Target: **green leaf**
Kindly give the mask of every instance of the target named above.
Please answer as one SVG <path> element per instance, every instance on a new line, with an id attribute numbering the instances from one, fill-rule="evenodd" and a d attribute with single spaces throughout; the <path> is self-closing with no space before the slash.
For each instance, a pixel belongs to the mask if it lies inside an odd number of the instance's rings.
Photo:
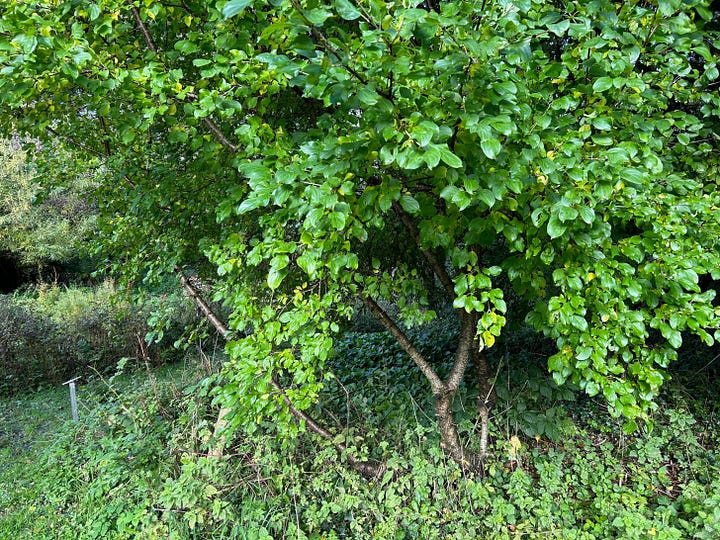
<path id="1" fill-rule="evenodd" d="M 476 195 L 479 200 L 483 201 L 490 209 L 495 203 L 496 198 L 494 194 L 491 190 L 487 189 L 481 189 Z"/>
<path id="2" fill-rule="evenodd" d="M 585 206 L 581 206 L 578 211 L 581 218 L 586 224 L 592 224 L 595 218 L 595 213 L 593 209 L 589 207 Z"/>
<path id="3" fill-rule="evenodd" d="M 278 288 L 287 274 L 287 268 L 280 269 L 273 266 L 270 269 L 267 278 L 267 284 L 270 289 L 274 290 Z"/>
<path id="4" fill-rule="evenodd" d="M 552 215 L 547 225 L 547 230 L 548 234 L 552 239 L 560 237 L 566 233 L 567 227 L 559 218 L 557 215 Z"/>
<path id="5" fill-rule="evenodd" d="M 14 37 L 12 41 L 19 45 L 22 49 L 25 54 L 31 54 L 36 49 L 38 42 L 36 36 L 32 35 L 21 34 Z"/>
<path id="6" fill-rule="evenodd" d="M 610 77 L 600 77 L 594 82 L 593 86 L 593 90 L 599 93 L 607 90 L 613 87 L 613 79 Z"/>
<path id="7" fill-rule="evenodd" d="M 566 20 L 563 20 L 557 23 L 547 25 L 548 30 L 549 30 L 558 36 L 562 36 L 566 33 L 570 26 L 570 21 Z"/>
<path id="8" fill-rule="evenodd" d="M 371 106 L 376 104 L 380 98 L 379 94 L 376 92 L 374 87 L 367 85 L 358 91 L 357 96 L 360 101 L 362 105 Z"/>
<path id="9" fill-rule="evenodd" d="M 326 20 L 332 16 L 332 13 L 326 9 L 320 8 L 315 8 L 305 12 L 305 15 L 310 22 L 317 26 L 322 26 L 325 20 Z"/>
<path id="10" fill-rule="evenodd" d="M 455 168 L 461 168 L 463 164 L 461 159 L 456 155 L 445 145 L 441 145 L 438 147 L 440 154 L 441 160 L 449 166 Z"/>
<path id="11" fill-rule="evenodd" d="M 425 162 L 430 168 L 434 168 L 439 164 L 441 157 L 442 153 L 437 145 L 432 145 L 427 148 L 423 154 L 423 158 Z"/>
<path id="12" fill-rule="evenodd" d="M 337 12 L 340 16 L 342 18 L 349 21 L 355 20 L 361 16 L 361 12 L 348 0 L 333 0 L 333 3 Z"/>
<path id="13" fill-rule="evenodd" d="M 248 6 L 252 5 L 254 0 L 229 0 L 225 5 L 222 10 L 222 15 L 227 19 L 235 16 L 243 12 Z"/>
<path id="14" fill-rule="evenodd" d="M 558 218 L 563 222 L 571 221 L 575 220 L 578 216 L 578 211 L 572 207 L 564 206 L 559 206 L 557 214 Z"/>
<path id="15" fill-rule="evenodd" d="M 606 117 L 593 118 L 592 123 L 596 129 L 604 131 L 608 131 L 612 129 L 612 123 L 610 118 Z"/>
<path id="16" fill-rule="evenodd" d="M 498 139 L 490 137 L 482 140 L 480 144 L 483 152 L 489 159 L 493 159 L 499 154 L 502 149 L 502 145 Z"/>
<path id="17" fill-rule="evenodd" d="M 396 161 L 399 166 L 404 169 L 411 170 L 418 169 L 425 162 L 424 153 L 419 152 L 416 147 L 410 147 L 398 153 L 396 157 Z"/>
<path id="18" fill-rule="evenodd" d="M 658 0 L 658 6 L 661 13 L 666 16 L 670 16 L 674 14 L 680 7 L 681 0 Z"/>
<path id="19" fill-rule="evenodd" d="M 622 429 L 624 433 L 624 434 L 629 435 L 638 431 L 639 427 L 636 421 L 634 420 L 626 420 L 622 425 Z"/>
<path id="20" fill-rule="evenodd" d="M 429 144 L 434 136 L 436 136 L 439 132 L 438 126 L 432 122 L 428 121 L 421 121 L 418 125 L 413 127 L 410 133 L 420 146 L 425 146 Z"/>
<path id="21" fill-rule="evenodd" d="M 411 196 L 412 195 L 404 194 L 400 196 L 400 204 L 403 209 L 410 214 L 417 214 L 420 210 L 420 206 L 416 199 Z"/>
<path id="22" fill-rule="evenodd" d="M 682 344 L 682 337 L 680 331 L 674 329 L 669 325 L 665 323 L 661 323 L 659 327 L 660 331 L 663 336 L 669 343 L 673 348 L 678 349 Z"/>

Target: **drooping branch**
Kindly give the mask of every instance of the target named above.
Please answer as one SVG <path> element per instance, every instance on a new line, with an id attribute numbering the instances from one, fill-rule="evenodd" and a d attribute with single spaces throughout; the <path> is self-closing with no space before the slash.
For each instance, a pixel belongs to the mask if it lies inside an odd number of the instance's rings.
<path id="1" fill-rule="evenodd" d="M 414 345 L 403 331 L 383 309 L 372 299 L 366 296 L 362 296 L 362 301 L 370 311 L 381 323 L 386 329 L 397 341 L 403 350 L 408 354 L 428 380 L 434 395 L 442 394 L 445 390 L 445 386 L 440 377 L 418 349 Z"/>
<path id="2" fill-rule="evenodd" d="M 359 460 L 347 451 L 347 447 L 343 444 L 335 441 L 333 435 L 307 414 L 295 407 L 280 384 L 273 376 L 270 381 L 271 386 L 282 396 L 285 404 L 292 415 L 297 419 L 303 421 L 310 430 L 332 444 L 340 454 L 344 454 L 351 467 L 366 478 L 376 478 L 382 475 L 386 468 L 382 463 L 367 462 Z M 184 290 L 195 303 L 211 323 L 227 341 L 230 337 L 231 331 L 220 319 L 185 275 L 180 267 L 176 265 L 175 269 Z M 221 431 L 227 424 L 227 417 L 231 412 L 231 408 L 222 408 L 218 415 L 214 435 L 218 439 Z M 222 457 L 222 442 L 210 453 L 217 457 Z"/>
<path id="3" fill-rule="evenodd" d="M 206 125 L 213 133 L 218 139 L 222 145 L 229 149 L 234 153 L 238 153 L 239 149 L 235 144 L 230 141 L 227 137 L 220 129 L 215 122 L 208 117 L 204 117 L 203 120 Z"/>
<path id="4" fill-rule="evenodd" d="M 192 285 L 179 266 L 175 266 L 174 269 L 180 280 L 182 286 L 187 295 L 192 299 L 205 316 L 224 338 L 227 340 L 230 334 L 230 330 L 219 318 L 213 311 L 211 307 L 205 301 L 194 286 Z"/>
<path id="5" fill-rule="evenodd" d="M 271 380 L 271 386 L 283 396 L 283 400 L 291 414 L 297 418 L 303 420 L 310 430 L 328 441 L 333 441 L 333 435 L 315 421 L 303 411 L 297 409 L 292 403 L 280 385 L 273 377 Z M 351 453 L 347 452 L 347 447 L 343 444 L 339 442 L 332 442 L 339 453 L 344 453 L 349 464 L 358 472 L 367 478 L 376 478 L 382 475 L 386 468 L 381 464 L 362 461 L 355 458 Z"/>

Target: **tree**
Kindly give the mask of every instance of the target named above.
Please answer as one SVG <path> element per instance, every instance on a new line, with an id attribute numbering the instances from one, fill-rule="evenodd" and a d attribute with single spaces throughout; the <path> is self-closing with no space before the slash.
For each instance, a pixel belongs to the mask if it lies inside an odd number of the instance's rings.
<path id="1" fill-rule="evenodd" d="M 21 143 L 17 138 L 11 141 L 0 140 L 0 252 L 9 253 L 22 267 L 40 270 L 70 263 L 77 259 L 85 241 L 92 233 L 95 221 L 95 210 L 91 200 L 92 180 L 82 175 L 73 175 L 69 182 L 63 182 L 63 177 L 57 169 L 53 170 L 53 185 L 44 190 L 41 186 L 40 172 L 32 163 L 28 163 L 26 154 L 21 149 Z"/>
<path id="2" fill-rule="evenodd" d="M 229 423 L 251 429 L 265 416 L 285 430 L 316 401 L 339 322 L 363 304 L 397 340 L 427 379 L 436 403 L 441 444 L 457 462 L 472 465 L 485 456 L 487 429 L 474 455 L 459 441 L 451 406 L 469 365 L 475 362 L 481 385 L 480 412 L 486 428 L 491 389 L 484 354 L 505 328 L 510 290 L 534 303 L 527 320 L 558 343 L 548 365 L 558 383 L 571 379 L 591 395 L 603 393 L 613 414 L 626 417 L 628 430 L 647 414 L 686 331 L 713 344 L 720 316 L 706 278 L 719 279 L 718 231 L 718 34 L 705 26 L 714 14 L 700 1 L 558 3 L 499 0 L 456 2 L 309 1 L 137 2 L 9 3 L 0 24 L 1 100 L 6 127 L 67 142 L 115 173 L 102 187 L 107 238 L 116 265 L 131 274 L 157 275 L 188 264 L 201 273 L 216 269 L 216 297 L 230 308 L 227 381 L 218 399 L 237 412 Z M 452 368 L 445 378 L 415 347 L 404 329 L 435 318 L 427 297 L 438 286 L 453 305 L 461 332 Z"/>

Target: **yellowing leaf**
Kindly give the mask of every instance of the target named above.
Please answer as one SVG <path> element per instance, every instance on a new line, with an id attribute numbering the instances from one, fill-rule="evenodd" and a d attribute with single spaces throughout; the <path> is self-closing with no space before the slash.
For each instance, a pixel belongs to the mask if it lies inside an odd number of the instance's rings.
<path id="1" fill-rule="evenodd" d="M 513 435 L 509 440 L 509 455 L 512 460 L 517 460 L 519 452 L 522 448 L 522 444 L 517 436 Z"/>

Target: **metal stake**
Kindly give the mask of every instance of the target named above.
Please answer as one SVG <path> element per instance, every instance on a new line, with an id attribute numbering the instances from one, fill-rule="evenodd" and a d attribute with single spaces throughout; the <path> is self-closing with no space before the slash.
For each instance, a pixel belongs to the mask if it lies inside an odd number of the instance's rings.
<path id="1" fill-rule="evenodd" d="M 73 421 L 78 422 L 78 415 L 76 395 L 75 381 L 82 377 L 76 377 L 62 384 L 65 385 L 69 385 L 70 393 L 71 406 Z"/>

